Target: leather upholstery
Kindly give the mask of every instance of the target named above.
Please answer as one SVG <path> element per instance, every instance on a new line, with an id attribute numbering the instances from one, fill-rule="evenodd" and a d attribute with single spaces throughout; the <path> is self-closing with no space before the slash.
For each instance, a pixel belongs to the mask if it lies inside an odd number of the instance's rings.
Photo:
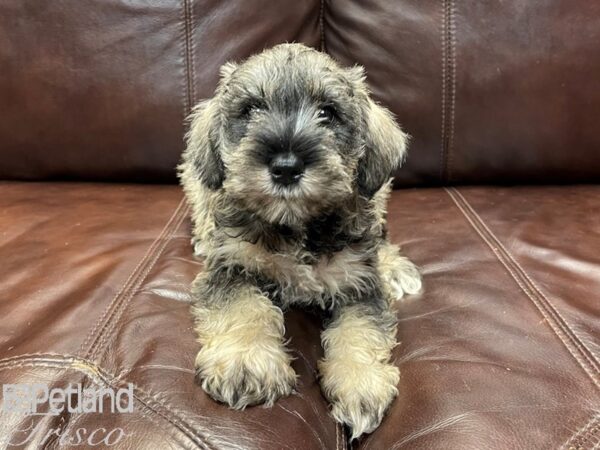
<path id="1" fill-rule="evenodd" d="M 585 449 L 596 438 L 597 428 L 600 378 L 599 364 L 600 308 L 593 300 L 600 290 L 599 257 L 600 188 L 578 186 L 554 188 L 492 188 L 424 189 L 395 191 L 389 209 L 391 239 L 424 270 L 425 292 L 398 303 L 400 344 L 393 355 L 402 372 L 399 396 L 380 429 L 360 442 L 355 448 L 555 448 L 572 440 Z M 2 290 L 2 336 L 0 370 L 1 382 L 104 385 L 135 384 L 136 405 L 134 414 L 73 414 L 44 424 L 50 430 L 62 424 L 67 432 L 80 427 L 121 427 L 129 434 L 122 443 L 130 448 L 242 448 L 279 449 L 285 444 L 295 449 L 343 448 L 344 432 L 330 419 L 316 379 L 316 362 L 321 355 L 318 317 L 294 310 L 285 315 L 299 379 L 298 392 L 269 409 L 254 407 L 240 413 L 214 403 L 193 381 L 193 360 L 197 349 L 189 310 L 188 286 L 201 264 L 191 255 L 187 209 L 176 186 L 8 183 L 0 185 L 3 231 L 0 247 Z M 19 442 L 32 419 L 1 412 L 0 435 Z"/>
<path id="2" fill-rule="evenodd" d="M 595 129 L 600 117 L 600 5 L 594 2 L 508 0 L 499 2 L 341 0 L 292 2 L 241 1 L 4 0 L 0 6 L 0 179 L 0 198 L 0 383 L 41 383 L 60 388 L 76 382 L 90 387 L 134 385 L 135 410 L 127 414 L 66 414 L 44 418 L 0 411 L 0 448 L 10 448 L 38 425 L 25 448 L 66 448 L 52 431 L 122 427 L 127 435 L 118 448 L 287 449 L 346 449 L 347 432 L 332 420 L 318 385 L 316 363 L 321 356 L 319 316 L 298 309 L 286 313 L 286 325 L 299 382 L 297 392 L 270 408 L 252 407 L 241 413 L 212 402 L 193 381 L 193 360 L 198 349 L 189 312 L 189 284 L 203 264 L 192 255 L 188 210 L 179 187 L 158 182 L 173 181 L 191 105 L 212 93 L 220 65 L 280 42 L 296 40 L 325 50 L 345 64 L 365 64 L 374 95 L 393 110 L 413 139 L 409 157 L 389 206 L 389 235 L 424 271 L 424 292 L 396 304 L 400 321 L 394 359 L 402 371 L 398 397 L 380 428 L 352 445 L 352 449 L 591 449 L 600 446 L 600 186 L 600 138 Z M 111 183 L 67 182 L 56 179 L 103 180 Z M 481 186 L 519 181 L 522 187 Z M 121 184 L 116 181 L 143 181 L 147 184 Z"/>
<path id="3" fill-rule="evenodd" d="M 345 64 L 359 63 L 365 65 L 374 96 L 390 107 L 413 138 L 406 166 L 398 173 L 398 184 L 497 183 L 559 183 L 600 180 L 600 136 L 597 132 L 597 124 L 600 120 L 600 93 L 596 81 L 600 73 L 600 3 L 584 2 L 575 6 L 567 0 L 481 2 L 477 0 L 364 1 L 336 0 L 329 3 L 325 11 L 324 42 L 328 52 Z"/>
<path id="4" fill-rule="evenodd" d="M 320 42 L 318 1 L 297 2 L 290 0 L 274 3 L 257 0 L 239 0 L 224 2 L 213 0 L 110 1 L 100 0 L 4 0 L 0 4 L 0 96 L 3 105 L 0 123 L 0 179 L 69 179 L 174 182 L 176 165 L 183 147 L 184 119 L 198 100 L 212 96 L 220 66 L 228 60 L 237 60 L 280 42 L 297 40 L 317 46 Z"/>
<path id="5" fill-rule="evenodd" d="M 407 163 L 397 176 L 398 184 L 497 183 L 557 183 L 597 181 L 600 177 L 600 138 L 595 126 L 600 120 L 600 92 L 597 88 L 600 61 L 600 3 L 584 1 L 575 8 L 568 0 L 527 1 L 513 0 L 484 5 L 476 0 L 367 1 L 347 0 L 294 2 L 188 0 L 149 2 L 57 0 L 48 1 L 6 0 L 0 4 L 0 96 L 4 100 L 3 119 L 0 123 L 0 179 L 70 179 L 174 182 L 174 169 L 182 149 L 183 120 L 194 103 L 212 95 L 222 62 L 240 59 L 282 41 L 298 41 L 325 50 L 344 64 L 364 64 L 374 96 L 390 108 L 413 138 Z"/>

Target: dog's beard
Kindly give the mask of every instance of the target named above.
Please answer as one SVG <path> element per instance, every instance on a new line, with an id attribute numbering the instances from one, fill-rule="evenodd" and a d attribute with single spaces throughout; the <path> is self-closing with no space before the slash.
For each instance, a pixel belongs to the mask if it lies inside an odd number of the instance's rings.
<path id="1" fill-rule="evenodd" d="M 227 176 L 223 186 L 226 193 L 246 209 L 269 223 L 291 226 L 298 226 L 323 213 L 337 206 L 346 199 L 352 196 L 354 188 L 353 178 L 351 174 L 347 173 L 339 157 L 331 159 L 307 169 L 298 183 L 290 186 L 282 186 L 273 182 L 266 166 L 261 164 L 252 164 L 247 161 L 241 164 L 234 164 L 229 168 Z"/>

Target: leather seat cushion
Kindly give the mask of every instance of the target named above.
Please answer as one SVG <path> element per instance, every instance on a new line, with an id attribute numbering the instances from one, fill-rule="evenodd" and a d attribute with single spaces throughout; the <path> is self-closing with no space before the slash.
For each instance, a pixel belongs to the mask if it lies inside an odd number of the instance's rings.
<path id="1" fill-rule="evenodd" d="M 357 448 L 545 448 L 586 443 L 597 429 L 600 379 L 599 346 L 600 238 L 600 186 L 563 187 L 426 189 L 394 191 L 389 210 L 389 236 L 423 269 L 425 291 L 398 303 L 399 331 L 394 357 L 402 372 L 399 396 L 381 427 L 358 444 Z M 188 286 L 202 265 L 191 255 L 189 214 L 178 186 L 161 186 L 1 182 L 0 187 L 0 318 L 0 378 L 3 383 L 44 383 L 62 388 L 70 383 L 121 386 L 131 382 L 135 385 L 135 411 L 130 414 L 74 414 L 42 419 L 37 445 L 48 428 L 123 427 L 132 448 L 176 446 L 217 449 L 234 447 L 267 449 L 292 448 L 344 448 L 345 432 L 330 419 L 317 382 L 316 363 L 321 354 L 319 318 L 300 310 L 286 313 L 287 329 L 299 379 L 298 392 L 269 409 L 255 406 L 241 413 L 214 403 L 193 381 L 193 360 L 198 349 L 189 312 Z M 0 435 L 18 438 L 16 430 L 27 428 L 35 418 L 1 412 Z"/>

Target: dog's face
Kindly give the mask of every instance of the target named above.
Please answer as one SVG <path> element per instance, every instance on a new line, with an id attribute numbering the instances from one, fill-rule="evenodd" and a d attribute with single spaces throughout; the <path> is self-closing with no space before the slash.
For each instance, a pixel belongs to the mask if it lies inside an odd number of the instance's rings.
<path id="1" fill-rule="evenodd" d="M 199 178 L 211 190 L 221 189 L 247 209 L 270 223 L 296 225 L 334 207 L 342 201 L 358 193 L 366 197 L 372 196 L 391 175 L 401 162 L 406 147 L 406 136 L 399 128 L 389 113 L 369 99 L 362 68 L 341 68 L 328 56 L 299 44 L 282 44 L 250 58 L 241 65 L 227 64 L 221 70 L 222 77 L 214 98 L 199 105 L 194 114 L 188 141 L 188 149 Z"/>

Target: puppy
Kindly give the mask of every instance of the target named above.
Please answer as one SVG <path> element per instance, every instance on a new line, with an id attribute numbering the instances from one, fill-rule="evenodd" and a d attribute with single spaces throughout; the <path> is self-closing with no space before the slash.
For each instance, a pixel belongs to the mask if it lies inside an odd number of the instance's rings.
<path id="1" fill-rule="evenodd" d="M 385 204 L 391 188 L 391 174 L 400 166 L 408 140 L 387 110 L 370 100 L 362 67 L 342 68 L 327 55 L 298 44 L 282 44 L 246 60 L 243 64 L 224 64 L 214 97 L 195 107 L 179 174 L 193 214 L 193 242 L 196 253 L 205 256 L 204 270 L 193 284 L 195 327 L 201 347 L 195 362 L 198 381 L 210 396 L 237 409 L 261 403 L 269 405 L 292 392 L 296 381 L 284 335 L 283 310 L 292 305 L 316 305 L 331 313 L 322 337 L 324 357 L 319 363 L 321 387 L 331 404 L 334 419 L 352 428 L 352 439 L 375 430 L 397 392 L 399 369 L 390 363 L 391 352 L 396 343 L 396 316 L 390 309 L 391 300 L 420 291 L 421 281 L 416 267 L 385 239 Z"/>

